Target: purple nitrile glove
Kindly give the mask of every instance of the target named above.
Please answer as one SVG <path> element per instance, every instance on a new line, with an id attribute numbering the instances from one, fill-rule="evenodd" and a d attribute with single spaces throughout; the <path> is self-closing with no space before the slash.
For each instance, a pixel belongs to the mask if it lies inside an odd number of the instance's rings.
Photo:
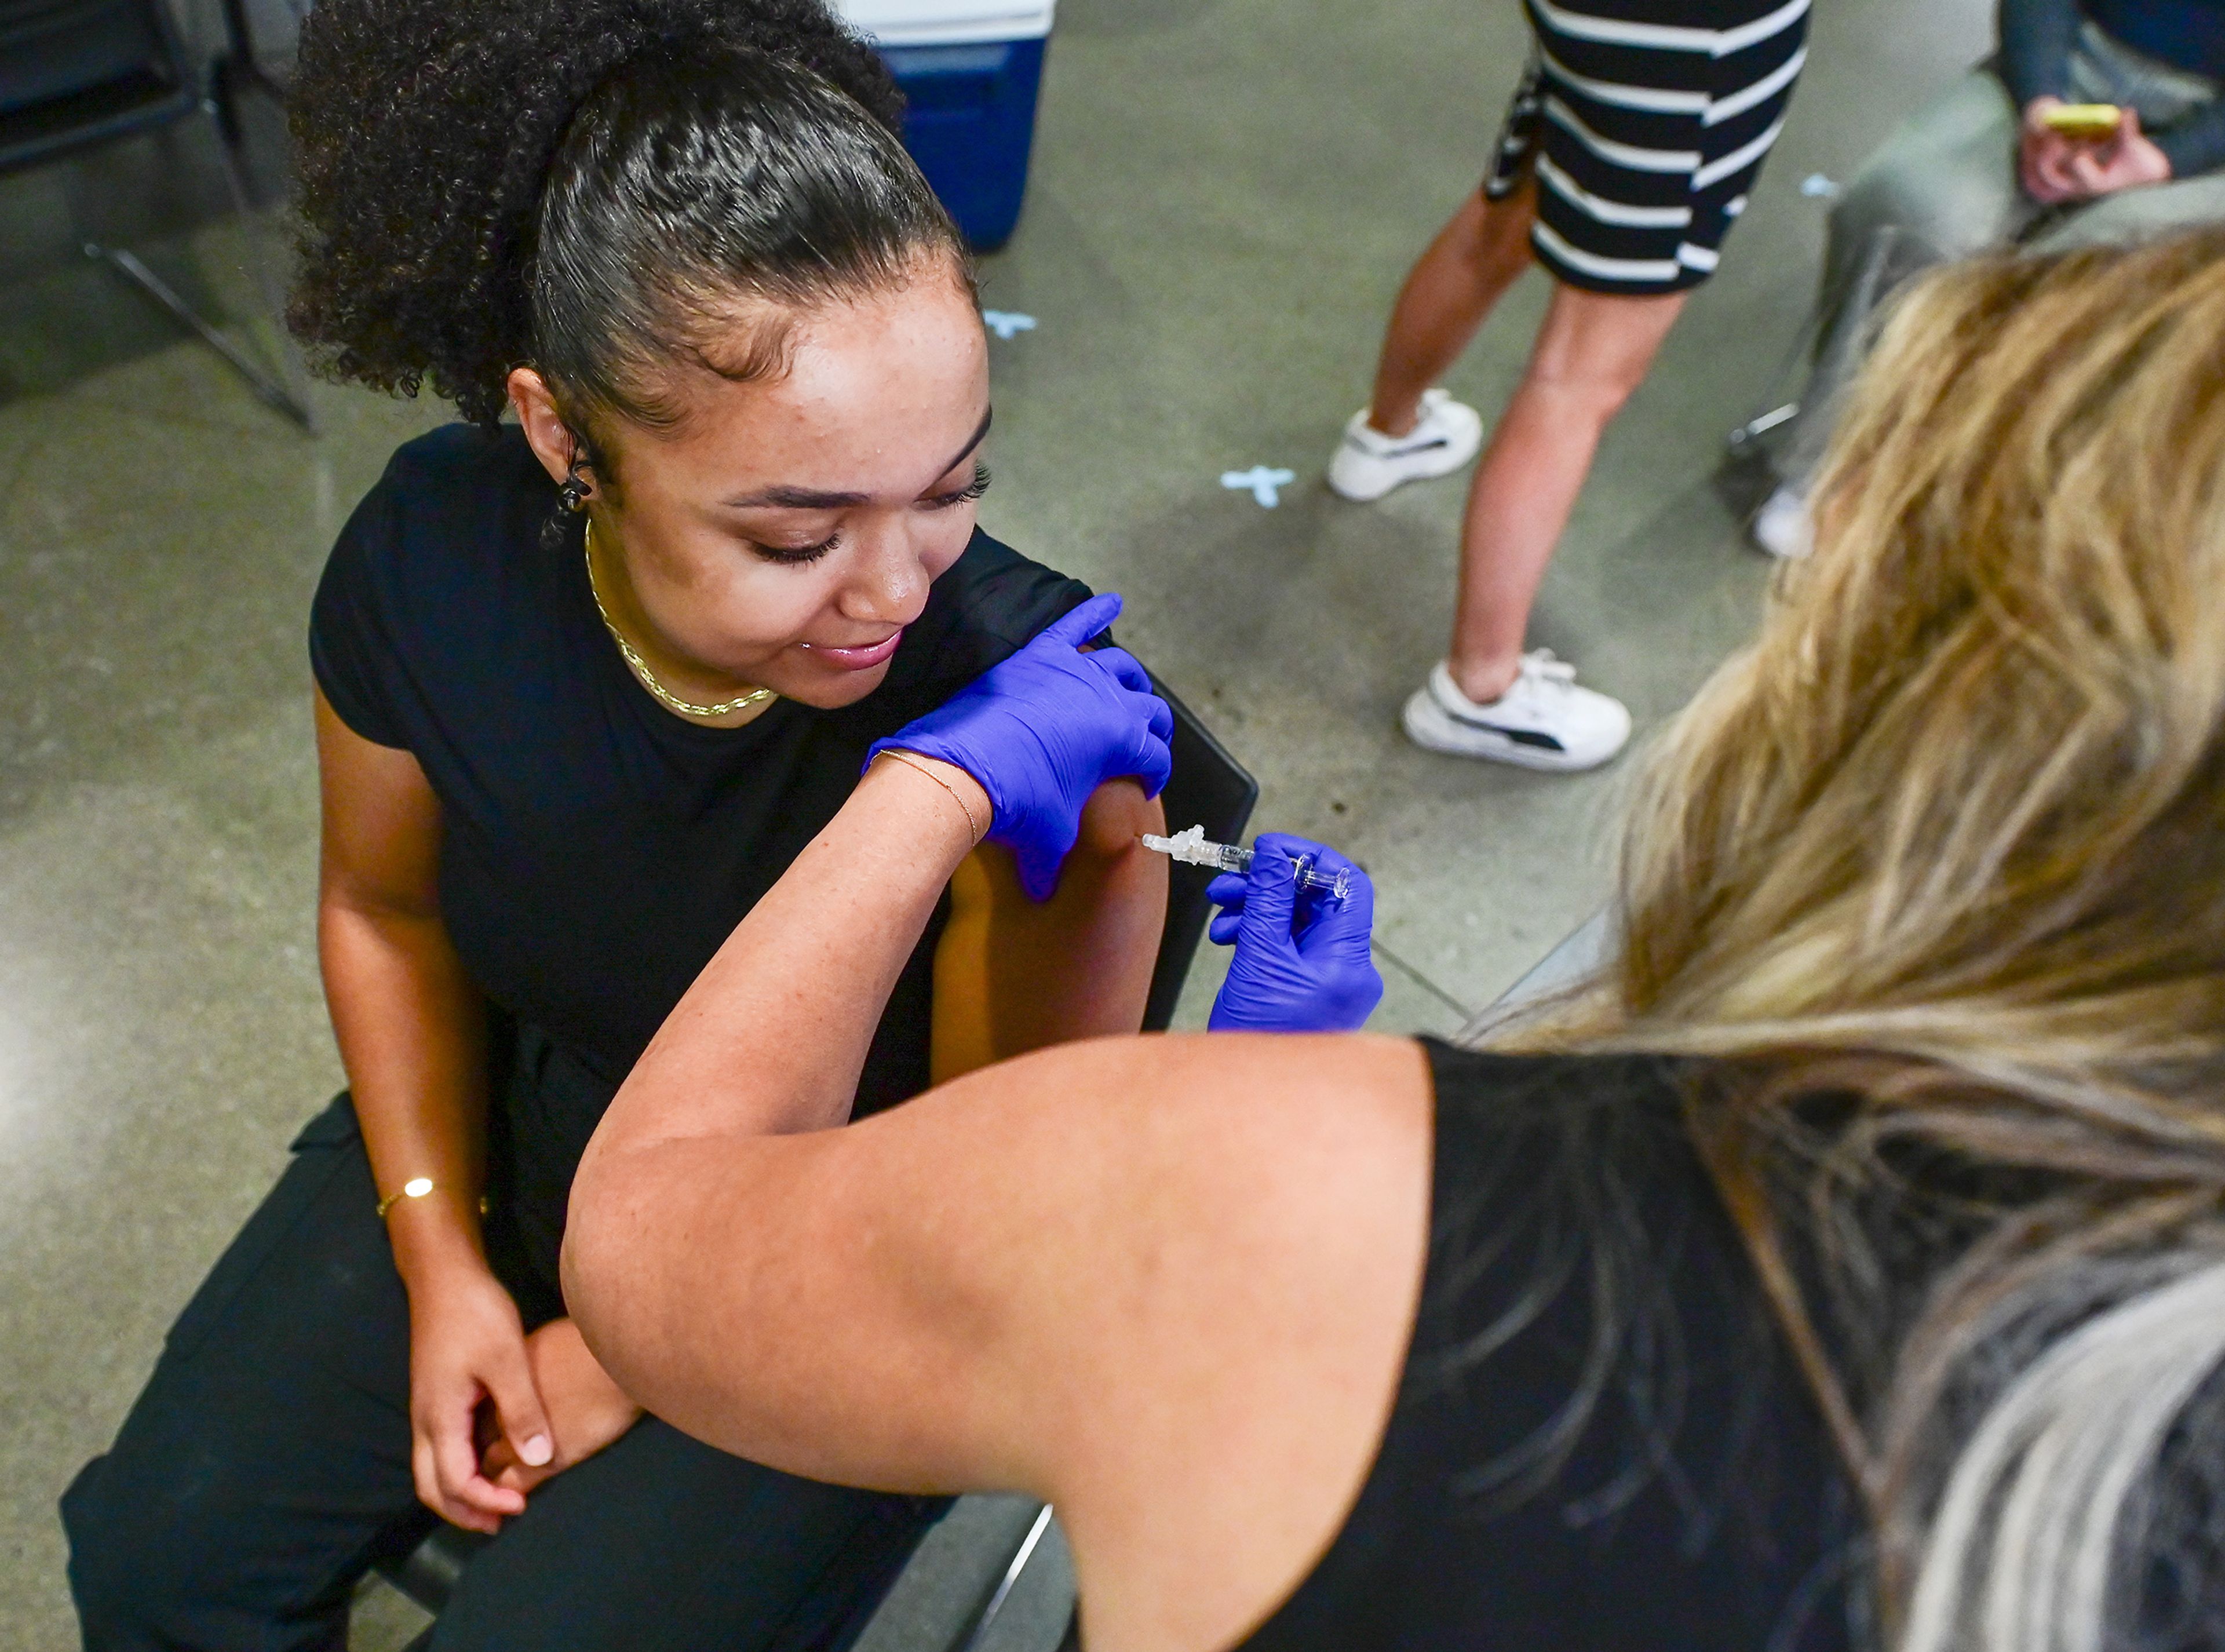
<path id="1" fill-rule="evenodd" d="M 1083 603 L 932 711 L 871 747 L 866 763 L 891 747 L 949 763 L 971 774 L 989 795 L 994 819 L 986 837 L 1013 850 L 1023 888 L 1032 900 L 1045 901 L 1055 891 L 1062 861 L 1078 838 L 1081 812 L 1094 791 L 1107 780 L 1133 776 L 1155 797 L 1170 776 L 1173 713 L 1151 691 L 1149 676 L 1132 656 L 1117 647 L 1083 652 L 1081 646 L 1104 631 L 1120 611 L 1121 598 L 1107 592 Z"/>
<path id="2" fill-rule="evenodd" d="M 1216 944 L 1235 943 L 1234 957 L 1208 1017 L 1210 1030 L 1302 1032 L 1348 1031 L 1360 1028 L 1382 997 L 1385 986 L 1370 955 L 1374 891 L 1366 875 L 1334 850 L 1294 835 L 1265 832 L 1257 839 L 1248 875 L 1224 874 L 1208 885 L 1208 898 L 1226 909 L 1212 920 L 1209 934 Z M 1324 890 L 1296 886 L 1295 861 L 1303 855 L 1328 875 L 1350 867 L 1351 889 L 1342 902 Z"/>

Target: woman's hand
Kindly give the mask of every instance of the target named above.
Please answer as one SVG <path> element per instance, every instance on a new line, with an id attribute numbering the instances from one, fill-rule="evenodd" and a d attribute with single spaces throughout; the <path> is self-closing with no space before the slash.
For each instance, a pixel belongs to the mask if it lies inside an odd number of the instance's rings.
<path id="1" fill-rule="evenodd" d="M 2116 136 L 2101 144 L 2077 144 L 2070 162 L 2070 174 L 2078 199 L 2094 199 L 2129 188 L 2146 187 L 2168 181 L 2172 174 L 2171 164 L 2161 149 L 2142 133 L 2137 111 L 2129 107 L 2123 108 Z"/>
<path id="2" fill-rule="evenodd" d="M 1119 597 L 1108 593 L 1082 604 L 934 711 L 873 746 L 867 760 L 891 748 L 935 758 L 967 771 L 988 795 L 993 817 L 986 836 L 1012 849 L 1024 889 L 1032 900 L 1046 901 L 1056 889 L 1060 866 L 1077 839 L 1081 811 L 1101 784 L 1127 776 L 1141 781 L 1147 796 L 1157 796 L 1171 772 L 1172 712 L 1151 691 L 1148 675 L 1131 655 L 1115 647 L 1083 653 L 1082 646 L 1106 630 L 1120 611 Z"/>
<path id="3" fill-rule="evenodd" d="M 466 1529 L 494 1534 L 504 1519 L 523 1512 L 525 1496 L 517 1486 L 498 1484 L 481 1464 L 479 1447 L 480 1408 L 491 1407 L 498 1434 L 514 1442 L 517 1461 L 534 1469 L 548 1466 L 555 1458 L 555 1444 L 516 1304 L 498 1281 L 483 1267 L 447 1269 L 439 1278 L 414 1285 L 410 1295 L 410 1397 L 413 1472 L 419 1498 L 444 1519 Z"/>
<path id="4" fill-rule="evenodd" d="M 2044 205 L 2059 205 L 2095 199 L 2125 189 L 2166 182 L 2172 175 L 2171 162 L 2161 149 L 2142 133 L 2137 111 L 2123 107 L 2115 135 L 2098 143 L 2069 138 L 2044 123 L 2047 111 L 2063 105 L 2063 99 L 2051 96 L 2035 98 L 2025 111 L 2019 144 L 2019 179 L 2025 193 Z"/>
<path id="5" fill-rule="evenodd" d="M 1216 944 L 1235 944 L 1235 955 L 1210 1013 L 1208 1026 L 1214 1031 L 1331 1032 L 1358 1029 L 1383 996 L 1383 982 L 1371 959 L 1373 891 L 1367 876 L 1334 850 L 1290 834 L 1265 833 L 1257 839 L 1249 874 L 1220 876 L 1208 887 L 1208 898 L 1226 909 L 1213 919 L 1209 935 Z M 1341 902 L 1319 889 L 1297 887 L 1295 861 L 1303 855 L 1323 873 L 1350 870 L 1350 892 Z"/>
<path id="6" fill-rule="evenodd" d="M 497 1484 L 529 1494 L 545 1481 L 615 1442 L 641 1417 L 642 1410 L 617 1386 L 588 1350 L 574 1321 L 566 1317 L 544 1325 L 525 1339 L 528 1358 L 553 1432 L 554 1455 L 544 1465 L 529 1465 L 508 1434 L 497 1436 L 483 1451 L 480 1472 Z"/>

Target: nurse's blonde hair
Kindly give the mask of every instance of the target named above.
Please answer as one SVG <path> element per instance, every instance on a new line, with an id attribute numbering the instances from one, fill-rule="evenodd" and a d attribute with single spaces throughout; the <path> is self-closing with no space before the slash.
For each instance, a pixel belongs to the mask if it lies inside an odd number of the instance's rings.
<path id="1" fill-rule="evenodd" d="M 1723 667 L 1651 755 L 1623 851 L 1620 953 L 1594 991 L 1518 1041 L 1716 1057 L 1689 1115 L 1873 1513 L 1885 1641 L 1900 1652 L 2097 1652 L 2127 1643 L 2181 1483 L 2225 1455 L 2212 1408 L 2225 1328 L 2225 234 L 2135 249 L 1983 261 L 1938 273 L 1897 309 L 1850 403 L 1816 498 L 1816 550 L 1780 578 L 1758 641 Z M 2213 1548 L 2185 1589 L 2225 1589 Z"/>

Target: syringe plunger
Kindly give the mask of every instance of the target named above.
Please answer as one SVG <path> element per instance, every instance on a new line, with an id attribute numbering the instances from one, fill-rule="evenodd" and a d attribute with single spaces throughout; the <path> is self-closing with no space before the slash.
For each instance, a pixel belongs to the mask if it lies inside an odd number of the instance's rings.
<path id="1" fill-rule="evenodd" d="M 1144 833 L 1141 839 L 1146 848 L 1168 855 L 1176 861 L 1239 874 L 1248 874 L 1256 853 L 1252 849 L 1208 840 L 1201 826 L 1195 826 L 1170 837 Z M 1351 886 L 1351 870 L 1346 867 L 1332 873 L 1320 870 L 1309 856 L 1299 856 L 1295 861 L 1295 880 L 1300 887 L 1322 890 L 1339 902 L 1347 898 Z"/>

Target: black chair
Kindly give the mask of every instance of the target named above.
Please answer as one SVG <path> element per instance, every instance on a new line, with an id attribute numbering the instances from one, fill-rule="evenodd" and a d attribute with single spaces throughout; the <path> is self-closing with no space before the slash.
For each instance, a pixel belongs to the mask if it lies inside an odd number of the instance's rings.
<path id="1" fill-rule="evenodd" d="M 1239 841 L 1258 799 L 1258 782 L 1154 673 L 1153 686 L 1174 712 L 1173 772 L 1162 799 L 1170 830 L 1201 824 L 1210 839 Z M 1209 869 L 1176 864 L 1171 866 L 1168 908 L 1143 1022 L 1144 1031 L 1165 1031 L 1171 1021 L 1212 910 L 1205 891 L 1214 875 Z M 415 1604 L 436 1616 L 444 1607 L 470 1558 L 489 1539 L 443 1523 L 408 1554 L 378 1566 L 378 1573 Z M 961 1643 L 969 1649 L 979 1642 L 1002 1608 L 1049 1524 L 1047 1508 L 1007 1567 L 998 1586 L 975 1614 Z M 417 1652 L 430 1640 L 429 1629 L 409 1650 Z"/>
<path id="2" fill-rule="evenodd" d="M 1258 795 L 1258 782 L 1155 673 L 1152 685 L 1174 712 L 1173 772 L 1161 800 L 1171 832 L 1201 824 L 1209 840 L 1240 842 Z M 1168 1029 L 1212 911 L 1204 892 L 1215 875 L 1210 869 L 1175 863 L 1171 867 L 1167 916 L 1142 1025 L 1145 1032 Z"/>
<path id="3" fill-rule="evenodd" d="M 245 218 L 249 199 L 242 158 L 180 42 L 165 0 L 0 0 L 0 176 L 60 161 L 104 144 L 202 117 L 211 123 L 235 209 Z M 259 397 L 307 429 L 313 427 L 306 397 L 289 354 L 283 377 L 257 362 L 207 321 L 131 252 L 88 243 L 85 253 L 117 270 L 215 349 L 250 383 Z M 279 309 L 276 284 L 259 255 L 252 260 L 275 321 Z"/>

